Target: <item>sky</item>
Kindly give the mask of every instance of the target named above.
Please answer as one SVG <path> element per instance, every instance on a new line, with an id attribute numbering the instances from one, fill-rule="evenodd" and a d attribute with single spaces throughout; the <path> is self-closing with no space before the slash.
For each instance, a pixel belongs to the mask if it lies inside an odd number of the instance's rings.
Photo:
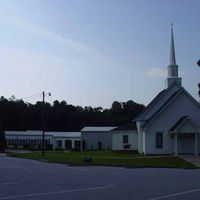
<path id="1" fill-rule="evenodd" d="M 200 0 L 194 0 L 80 0 L 0 0 L 0 66 L 1 70 L 0 95 L 8 98 L 13 95 L 18 99 L 23 99 L 32 103 L 41 100 L 41 96 L 26 97 L 43 92 L 51 92 L 51 96 L 45 100 L 51 103 L 55 100 L 65 100 L 68 104 L 109 108 L 113 101 L 126 101 L 130 100 L 147 105 L 156 94 L 165 87 L 165 80 L 167 76 L 167 67 L 169 63 L 170 33 L 170 23 L 174 22 L 174 33 L 177 65 L 179 65 L 179 76 L 183 78 L 183 85 L 198 101 L 198 91 L 197 84 L 200 80 L 200 69 L 196 63 L 200 56 L 200 35 L 199 14 Z"/>

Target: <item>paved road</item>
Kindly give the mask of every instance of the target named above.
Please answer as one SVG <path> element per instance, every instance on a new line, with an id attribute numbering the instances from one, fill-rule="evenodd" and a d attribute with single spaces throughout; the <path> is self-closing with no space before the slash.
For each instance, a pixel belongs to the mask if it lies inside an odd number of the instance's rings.
<path id="1" fill-rule="evenodd" d="M 8 157 L 0 157 L 0 200 L 69 200 L 130 200 L 158 200 L 162 199 L 167 200 L 200 200 L 200 170 L 168 169 L 130 169 L 106 167 L 71 167 L 66 165 L 45 163 L 36 161 L 12 158 Z"/>

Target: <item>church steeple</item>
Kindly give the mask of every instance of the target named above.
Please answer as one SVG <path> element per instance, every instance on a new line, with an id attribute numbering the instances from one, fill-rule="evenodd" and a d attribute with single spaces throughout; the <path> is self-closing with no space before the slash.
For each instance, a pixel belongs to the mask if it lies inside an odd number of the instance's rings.
<path id="1" fill-rule="evenodd" d="M 177 85 L 181 87 L 181 78 L 178 77 L 178 65 L 176 63 L 175 50 L 174 39 L 173 28 L 173 24 L 171 24 L 171 36 L 170 53 L 168 69 L 168 77 L 166 81 L 166 87 L 168 88 L 169 86 L 175 82 L 176 82 Z"/>
<path id="2" fill-rule="evenodd" d="M 176 65 L 175 49 L 174 42 L 173 28 L 173 24 L 171 24 L 171 39 L 170 52 L 170 56 L 169 65 Z"/>

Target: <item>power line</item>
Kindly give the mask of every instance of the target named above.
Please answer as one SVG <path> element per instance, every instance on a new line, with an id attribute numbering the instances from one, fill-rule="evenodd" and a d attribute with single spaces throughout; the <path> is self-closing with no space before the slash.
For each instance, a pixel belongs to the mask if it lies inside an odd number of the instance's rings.
<path id="1" fill-rule="evenodd" d="M 42 96 L 42 92 L 38 93 L 22 98 L 21 99 L 23 100 L 28 99 L 32 99 L 36 98 L 40 96 Z"/>
<path id="2" fill-rule="evenodd" d="M 48 96 L 46 96 L 51 103 L 53 103 L 53 100 Z"/>

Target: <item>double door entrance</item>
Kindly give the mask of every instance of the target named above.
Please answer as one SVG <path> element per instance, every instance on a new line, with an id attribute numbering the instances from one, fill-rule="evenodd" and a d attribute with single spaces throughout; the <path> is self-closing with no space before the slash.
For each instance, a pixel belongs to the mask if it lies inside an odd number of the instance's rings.
<path id="1" fill-rule="evenodd" d="M 177 141 L 177 146 L 178 154 L 195 154 L 195 134 L 180 134 L 179 136 L 178 134 Z"/>

